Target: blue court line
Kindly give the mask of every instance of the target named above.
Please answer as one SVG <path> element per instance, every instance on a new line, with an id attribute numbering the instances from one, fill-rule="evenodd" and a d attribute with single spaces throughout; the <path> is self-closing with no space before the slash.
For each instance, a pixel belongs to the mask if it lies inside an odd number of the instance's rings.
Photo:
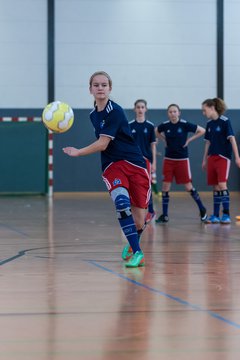
<path id="1" fill-rule="evenodd" d="M 19 251 L 17 254 L 4 260 L 0 260 L 0 266 L 1 266 L 5 264 L 15 260 L 25 255 L 26 255 L 26 253 L 31 251 L 36 250 L 46 249 L 48 247 L 41 247 L 39 248 L 32 248 Z"/>
<path id="2" fill-rule="evenodd" d="M 0 223 L 0 227 L 2 227 L 14 232 L 18 234 L 22 235 L 26 237 L 29 237 L 29 235 L 24 232 L 22 232 L 22 231 L 9 226 L 5 224 Z"/>
<path id="3" fill-rule="evenodd" d="M 49 249 L 49 246 L 43 246 L 45 247 L 32 248 L 19 251 L 16 255 L 14 255 L 4 260 L 0 260 L 0 266 L 15 260 L 25 255 L 26 255 L 26 253 L 31 251 L 38 250 Z M 55 247 L 58 248 L 68 247 L 74 246 L 76 245 L 59 245 Z M 45 256 L 37 256 L 37 255 L 34 257 L 49 258 L 51 257 Z"/>
<path id="4" fill-rule="evenodd" d="M 178 297 L 173 296 L 162 291 L 151 287 L 127 277 L 127 276 L 123 275 L 112 270 L 106 267 L 101 265 L 95 261 L 89 259 L 88 263 L 97 267 L 118 277 L 131 283 L 147 290 L 153 293 L 155 293 L 178 303 L 192 309 L 196 311 L 203 312 L 209 315 L 214 318 L 219 320 L 229 325 L 238 329 L 240 329 L 240 324 L 239 324 L 224 317 L 219 314 L 204 308 L 198 305 L 195 305 L 188 302 Z"/>

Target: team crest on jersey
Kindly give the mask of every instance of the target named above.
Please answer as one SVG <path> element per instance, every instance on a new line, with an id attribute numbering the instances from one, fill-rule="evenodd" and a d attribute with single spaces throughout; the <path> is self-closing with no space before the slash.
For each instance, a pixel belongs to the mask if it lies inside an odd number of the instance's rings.
<path id="1" fill-rule="evenodd" d="M 132 129 L 132 133 L 136 133 L 136 130 L 134 129 Z"/>
<path id="2" fill-rule="evenodd" d="M 219 125 L 216 129 L 217 132 L 220 132 L 221 130 L 220 126 Z"/>
<path id="3" fill-rule="evenodd" d="M 148 133 L 148 131 L 146 127 L 144 130 L 144 133 Z"/>
<path id="4" fill-rule="evenodd" d="M 121 180 L 116 178 L 115 178 L 113 182 L 113 186 L 120 185 L 121 184 Z"/>
<path id="5" fill-rule="evenodd" d="M 182 133 L 182 128 L 178 128 L 177 132 L 180 133 Z"/>
<path id="6" fill-rule="evenodd" d="M 105 120 L 101 120 L 103 121 L 100 123 L 100 127 L 102 130 L 105 124 Z"/>

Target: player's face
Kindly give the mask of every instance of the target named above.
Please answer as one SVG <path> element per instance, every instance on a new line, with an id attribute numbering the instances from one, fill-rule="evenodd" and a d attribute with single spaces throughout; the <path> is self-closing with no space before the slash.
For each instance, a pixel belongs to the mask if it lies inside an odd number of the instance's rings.
<path id="1" fill-rule="evenodd" d="M 138 102 L 135 106 L 134 110 L 136 114 L 137 117 L 143 117 L 145 114 L 147 110 L 146 105 L 142 102 Z"/>
<path id="2" fill-rule="evenodd" d="M 207 117 L 209 119 L 211 119 L 213 115 L 214 111 L 215 113 L 214 109 L 215 111 L 214 107 L 210 107 L 205 104 L 203 105 L 202 106 L 202 111 L 203 115 Z"/>
<path id="3" fill-rule="evenodd" d="M 93 79 L 90 88 L 90 92 L 94 97 L 96 101 L 99 100 L 104 100 L 108 98 L 111 91 L 111 87 L 110 87 L 108 78 L 106 76 L 102 75 L 96 75 Z"/>
<path id="4" fill-rule="evenodd" d="M 174 123 L 178 121 L 180 116 L 180 112 L 178 108 L 175 106 L 171 106 L 168 110 L 168 112 L 167 112 L 169 120 Z"/>

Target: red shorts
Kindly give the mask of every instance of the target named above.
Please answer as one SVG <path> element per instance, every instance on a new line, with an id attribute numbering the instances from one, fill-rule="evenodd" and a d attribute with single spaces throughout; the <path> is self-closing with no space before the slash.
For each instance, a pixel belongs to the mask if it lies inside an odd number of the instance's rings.
<path id="1" fill-rule="evenodd" d="M 163 165 L 163 181 L 166 182 L 172 183 L 174 178 L 177 184 L 186 184 L 192 181 L 191 176 L 190 164 L 189 159 L 185 159 L 173 160 L 168 158 L 168 159 L 164 158 Z"/>
<path id="2" fill-rule="evenodd" d="M 128 190 L 131 202 L 132 205 L 141 208 L 147 208 L 150 196 L 150 179 L 147 170 L 143 168 L 123 160 L 112 163 L 112 164 L 107 167 L 102 176 L 105 183 L 109 192 L 113 190 L 118 187 L 123 187 Z"/>
<path id="3" fill-rule="evenodd" d="M 212 155 L 208 157 L 207 162 L 207 181 L 208 185 L 216 185 L 221 182 L 227 182 L 229 174 L 230 166 L 231 161 L 228 159 L 218 155 Z"/>

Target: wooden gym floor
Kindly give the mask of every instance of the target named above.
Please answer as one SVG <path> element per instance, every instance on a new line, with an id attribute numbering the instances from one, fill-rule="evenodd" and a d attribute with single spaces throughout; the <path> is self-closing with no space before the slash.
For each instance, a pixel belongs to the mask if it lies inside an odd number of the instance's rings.
<path id="1" fill-rule="evenodd" d="M 113 205 L 107 193 L 99 194 L 81 194 L 55 195 L 52 201 L 45 197 L 35 196 L 1 197 L 0 216 L 0 245 L 1 249 L 0 298 L 0 360 L 7 360 L 148 360 L 240 360 L 240 228 L 233 218 L 240 213 L 239 194 L 231 194 L 231 210 L 233 223 L 229 225 L 205 225 L 200 223 L 196 206 L 187 193 L 171 193 L 170 222 L 165 225 L 148 225 L 142 239 L 142 245 L 146 259 L 146 268 L 125 269 L 121 261 L 121 250 L 125 243 L 115 216 Z M 212 194 L 205 193 L 201 196 L 212 213 Z M 155 197 L 155 204 L 159 215 L 160 201 Z"/>

